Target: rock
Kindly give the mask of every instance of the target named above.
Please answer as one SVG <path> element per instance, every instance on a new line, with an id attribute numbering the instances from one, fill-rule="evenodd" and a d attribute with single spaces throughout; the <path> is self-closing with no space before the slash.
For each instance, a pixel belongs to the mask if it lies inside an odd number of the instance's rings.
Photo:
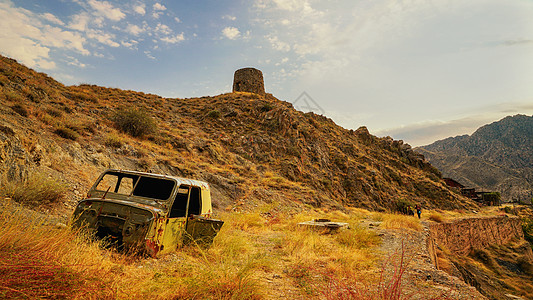
<path id="1" fill-rule="evenodd" d="M 63 223 L 58 222 L 58 223 L 55 224 L 55 227 L 58 229 L 63 229 L 67 228 L 67 225 Z"/>

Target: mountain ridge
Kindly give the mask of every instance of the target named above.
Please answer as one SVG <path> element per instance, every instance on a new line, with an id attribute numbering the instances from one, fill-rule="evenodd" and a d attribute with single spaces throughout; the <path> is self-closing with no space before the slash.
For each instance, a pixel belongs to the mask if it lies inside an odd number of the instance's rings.
<path id="1" fill-rule="evenodd" d="M 531 147 L 533 143 L 533 116 L 520 114 L 512 116 L 508 116 L 498 121 L 480 127 L 471 135 L 466 135 L 444 139 L 423 147 L 415 148 L 420 152 L 447 177 L 451 177 L 469 186 L 484 190 L 499 191 L 505 200 L 529 200 L 533 194 L 533 151 Z"/>

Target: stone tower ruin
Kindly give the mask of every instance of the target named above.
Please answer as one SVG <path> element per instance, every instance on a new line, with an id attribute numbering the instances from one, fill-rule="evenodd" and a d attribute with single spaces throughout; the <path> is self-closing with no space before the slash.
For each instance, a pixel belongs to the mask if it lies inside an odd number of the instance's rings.
<path id="1" fill-rule="evenodd" d="M 254 93 L 265 96 L 265 91 L 263 77 L 262 73 L 260 70 L 253 68 L 243 68 L 235 71 L 234 75 L 233 88 L 233 92 L 247 92 Z"/>

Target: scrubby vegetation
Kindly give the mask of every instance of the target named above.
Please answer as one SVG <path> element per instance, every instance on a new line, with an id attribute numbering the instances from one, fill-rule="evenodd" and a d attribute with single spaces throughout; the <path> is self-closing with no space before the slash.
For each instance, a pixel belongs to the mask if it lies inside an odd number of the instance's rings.
<path id="1" fill-rule="evenodd" d="M 226 213 L 221 216 L 226 222 L 211 248 L 206 251 L 193 246 L 182 249 L 158 260 L 118 253 L 111 249 L 106 249 L 80 232 L 74 231 L 67 226 L 58 226 L 53 219 L 33 213 L 12 203 L 3 202 L 0 220 L 0 297 L 12 299 L 44 297 L 48 298 L 97 299 L 134 299 L 155 297 L 162 299 L 263 299 L 267 294 L 287 292 L 274 290 L 277 284 L 289 284 L 299 288 L 287 297 L 317 297 L 345 295 L 344 299 L 399 299 L 401 295 L 401 275 L 380 279 L 382 270 L 377 263 L 375 248 L 381 241 L 372 231 L 357 226 L 363 215 L 358 213 L 342 214 L 324 214 L 350 223 L 352 227 L 337 234 L 324 234 L 298 227 L 295 223 L 311 218 L 310 214 L 301 214 L 285 217 L 268 207 L 263 208 L 255 213 Z M 380 282 L 384 286 L 375 290 L 371 285 Z M 394 257 L 394 264 L 401 263 L 401 257 Z M 342 290 L 334 283 L 341 283 L 348 290 Z"/>
<path id="2" fill-rule="evenodd" d="M 26 178 L 22 180 L 9 180 L 5 175 L 0 182 L 0 196 L 8 197 L 19 203 L 24 204 L 30 207 L 36 207 L 46 205 L 59 203 L 63 201 L 68 187 L 63 183 L 56 179 L 45 175 L 36 173 L 30 175 Z"/>
<path id="3" fill-rule="evenodd" d="M 153 119 L 149 115 L 142 111 L 132 108 L 118 110 L 113 116 L 113 120 L 117 128 L 123 132 L 128 134 L 134 137 L 142 137 L 151 134 L 155 133 L 157 126 Z"/>

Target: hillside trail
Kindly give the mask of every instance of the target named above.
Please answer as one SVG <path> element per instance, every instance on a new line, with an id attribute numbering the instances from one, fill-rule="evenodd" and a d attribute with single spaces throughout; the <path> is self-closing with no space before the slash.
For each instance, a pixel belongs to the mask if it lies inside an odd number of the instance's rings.
<path id="1" fill-rule="evenodd" d="M 382 272 L 383 278 L 382 284 L 386 285 L 391 283 L 395 273 L 403 271 L 400 287 L 401 294 L 400 298 L 386 297 L 382 299 L 410 299 L 414 300 L 441 299 L 487 299 L 474 288 L 458 278 L 450 275 L 443 271 L 436 268 L 431 261 L 427 247 L 427 241 L 429 234 L 428 222 L 422 221 L 423 231 L 418 231 L 403 229 L 384 229 L 379 227 L 380 222 L 368 220 L 362 220 L 359 226 L 366 227 L 374 232 L 381 238 L 382 242 L 375 250 L 380 258 L 378 262 L 381 266 L 377 273 Z M 336 299 L 335 296 L 324 294 L 324 291 L 315 291 L 315 293 L 307 293 L 292 280 L 282 272 L 266 272 L 259 276 L 269 292 L 264 299 Z M 370 296 L 364 296 L 360 298 L 347 296 L 341 299 L 375 299 L 375 293 Z M 278 262 L 277 270 L 282 270 L 288 266 L 283 260 Z M 371 291 L 378 287 L 365 287 Z"/>

